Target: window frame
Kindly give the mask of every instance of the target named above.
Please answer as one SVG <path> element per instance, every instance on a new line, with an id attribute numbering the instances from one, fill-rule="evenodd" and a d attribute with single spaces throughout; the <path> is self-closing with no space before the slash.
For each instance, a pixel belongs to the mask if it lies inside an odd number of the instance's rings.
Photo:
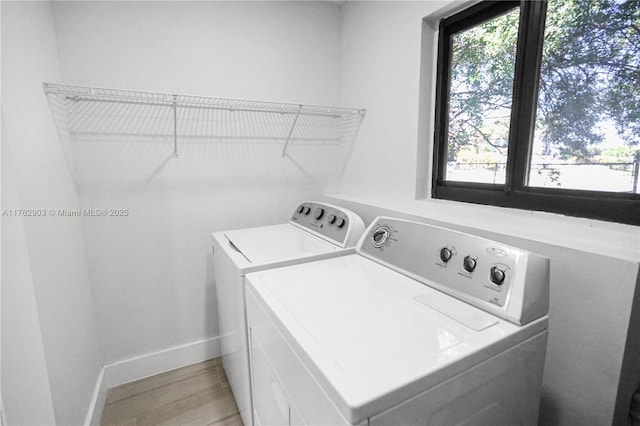
<path id="1" fill-rule="evenodd" d="M 433 149 L 432 187 L 431 198 L 520 209 L 549 212 L 636 225 L 640 225 L 640 194 L 537 187 L 527 186 L 529 168 L 534 130 L 547 4 L 546 0 L 540 1 L 524 1 L 484 1 L 440 21 L 438 39 L 436 82 L 435 125 Z M 449 117 L 448 102 L 450 89 L 451 51 L 452 35 L 507 12 L 516 7 L 520 7 L 520 13 L 514 75 L 513 100 L 511 114 L 505 183 L 497 184 L 453 181 L 446 181 L 446 175 Z"/>

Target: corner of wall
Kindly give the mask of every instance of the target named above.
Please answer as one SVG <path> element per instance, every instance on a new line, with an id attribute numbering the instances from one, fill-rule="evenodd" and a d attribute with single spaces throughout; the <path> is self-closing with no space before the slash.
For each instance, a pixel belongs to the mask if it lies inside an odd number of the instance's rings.
<path id="1" fill-rule="evenodd" d="M 432 165 L 433 141 L 435 117 L 435 96 L 437 63 L 434 59 L 437 54 L 437 41 L 438 31 L 427 17 L 422 20 L 422 31 L 420 61 L 420 81 L 418 114 L 420 118 L 418 122 L 418 136 L 416 158 L 425 160 L 416 162 L 415 199 L 429 198 L 430 180 L 432 172 Z"/>
<path id="2" fill-rule="evenodd" d="M 629 413 L 634 392 L 640 389 L 640 264 L 638 264 L 636 283 L 628 326 L 627 337 L 621 368 L 620 377 L 621 379 L 618 386 L 613 424 L 627 424 L 629 417 Z"/>
<path id="3" fill-rule="evenodd" d="M 23 274 L 28 273 L 32 282 L 35 312 L 43 353 L 42 368 L 38 368 L 39 381 L 46 381 L 50 390 L 49 399 L 56 420 L 36 423 L 78 424 L 83 421 L 89 401 L 91 390 L 101 368 L 102 358 L 85 253 L 82 243 L 82 223 L 78 219 L 46 216 L 20 218 L 23 225 L 23 237 L 8 242 L 12 248 L 22 245 L 30 260 Z M 27 209 L 40 209 L 73 208 L 77 203 L 77 194 L 68 170 L 42 87 L 42 82 L 60 80 L 60 70 L 50 2 L 2 2 L 2 83 L 3 125 L 7 125 L 2 145 L 10 146 L 17 206 Z M 9 419 L 14 423 L 29 423 L 29 412 L 13 413 L 12 407 L 7 406 Z M 11 332 L 18 332 L 23 325 L 11 323 Z M 23 300 L 24 308 L 30 303 Z M 5 405 L 9 403 L 5 394 Z"/>
<path id="4" fill-rule="evenodd" d="M 0 346 L 2 362 L 0 366 L 0 395 L 2 395 L 2 417 L 3 425 L 16 424 L 55 424 L 55 417 L 39 316 L 37 308 L 30 261 L 22 216 L 2 216 L 0 223 L 2 227 L 0 246 L 2 265 L 0 270 L 1 292 L 3 296 L 0 300 L 0 330 L 1 341 Z M 21 209 L 16 192 L 13 168 L 7 138 L 3 113 L 0 119 L 2 129 L 0 157 L 0 175 L 3 211 L 17 211 Z"/>

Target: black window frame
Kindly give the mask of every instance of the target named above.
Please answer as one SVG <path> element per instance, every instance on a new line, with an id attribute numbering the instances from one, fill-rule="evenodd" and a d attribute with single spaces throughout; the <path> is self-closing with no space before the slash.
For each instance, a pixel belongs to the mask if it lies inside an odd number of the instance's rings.
<path id="1" fill-rule="evenodd" d="M 526 186 L 533 139 L 547 4 L 546 0 L 540 1 L 523 1 L 484 1 L 440 21 L 439 29 L 436 83 L 435 134 L 433 148 L 432 198 L 537 211 L 542 211 L 636 225 L 640 225 L 640 194 Z M 448 102 L 450 86 L 451 48 L 452 35 L 503 14 L 516 7 L 520 7 L 520 13 L 515 65 L 513 95 L 505 184 L 497 184 L 451 181 L 446 180 L 448 125 Z"/>

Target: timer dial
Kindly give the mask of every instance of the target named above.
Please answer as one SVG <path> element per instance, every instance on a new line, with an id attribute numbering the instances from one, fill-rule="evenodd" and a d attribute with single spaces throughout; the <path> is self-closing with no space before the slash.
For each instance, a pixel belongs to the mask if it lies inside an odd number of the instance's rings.
<path id="1" fill-rule="evenodd" d="M 324 213 L 324 209 L 320 208 L 317 208 L 314 213 L 314 216 L 316 220 L 320 220 L 323 217 Z"/>
<path id="2" fill-rule="evenodd" d="M 373 233 L 371 239 L 372 239 L 372 243 L 374 247 L 379 248 L 383 246 L 388 240 L 390 235 L 390 231 L 388 227 L 378 227 Z"/>

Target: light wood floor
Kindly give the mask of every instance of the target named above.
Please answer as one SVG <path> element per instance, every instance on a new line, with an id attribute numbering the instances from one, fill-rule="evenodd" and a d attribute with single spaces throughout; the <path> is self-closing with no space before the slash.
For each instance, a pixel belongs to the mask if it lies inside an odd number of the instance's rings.
<path id="1" fill-rule="evenodd" d="M 108 391 L 100 425 L 138 426 L 143 425 L 191 425 L 242 426 L 243 424 L 221 363 L 221 358 L 211 360 L 189 366 L 113 388 Z"/>

